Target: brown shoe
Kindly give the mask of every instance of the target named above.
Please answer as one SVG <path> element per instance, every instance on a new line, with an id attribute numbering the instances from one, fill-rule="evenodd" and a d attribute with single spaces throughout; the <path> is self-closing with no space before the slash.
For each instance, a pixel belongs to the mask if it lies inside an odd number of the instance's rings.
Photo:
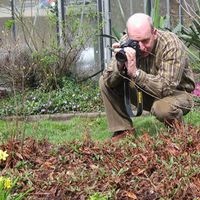
<path id="1" fill-rule="evenodd" d="M 132 130 L 126 130 L 113 132 L 115 133 L 112 135 L 111 141 L 114 142 L 115 142 L 130 135 L 133 135 L 135 133 L 135 129 L 130 129 Z"/>

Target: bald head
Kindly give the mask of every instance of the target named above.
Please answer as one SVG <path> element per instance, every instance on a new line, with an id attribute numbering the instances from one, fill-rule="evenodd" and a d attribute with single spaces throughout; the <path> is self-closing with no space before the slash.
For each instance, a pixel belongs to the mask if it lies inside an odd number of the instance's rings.
<path id="1" fill-rule="evenodd" d="M 152 28 L 153 27 L 152 22 L 152 21 L 151 17 L 143 13 L 137 13 L 133 15 L 128 19 L 127 24 L 127 28 L 130 27 L 138 28 L 146 26 L 146 27 L 148 26 Z"/>
<path id="2" fill-rule="evenodd" d="M 140 48 L 144 57 L 148 55 L 152 50 L 154 45 L 157 38 L 157 30 L 153 28 L 152 21 L 151 17 L 143 13 L 136 13 L 129 18 L 127 22 L 127 32 L 128 36 L 130 39 L 138 41 L 140 45 Z"/>
<path id="3" fill-rule="evenodd" d="M 128 35 L 129 34 L 130 34 L 134 32 L 134 34 L 138 34 L 146 32 L 150 32 L 153 28 L 152 21 L 151 17 L 143 13 L 137 13 L 133 15 L 128 19 L 127 24 Z"/>

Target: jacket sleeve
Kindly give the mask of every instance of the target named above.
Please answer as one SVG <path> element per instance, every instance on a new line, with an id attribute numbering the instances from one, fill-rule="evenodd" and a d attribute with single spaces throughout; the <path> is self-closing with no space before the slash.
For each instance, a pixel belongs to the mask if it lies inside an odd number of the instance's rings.
<path id="1" fill-rule="evenodd" d="M 124 77 L 120 76 L 124 74 L 124 70 L 119 71 L 118 66 L 120 65 L 124 65 L 119 63 L 118 63 L 116 59 L 114 58 L 116 57 L 112 57 L 111 61 L 107 68 L 104 70 L 103 74 L 103 78 L 104 82 L 107 87 L 114 88 L 121 84 L 123 82 L 123 78 Z M 128 40 L 128 35 L 127 37 L 126 31 L 125 31 L 123 36 L 120 39 L 120 43 L 122 43 L 127 40 Z M 122 68 L 122 66 L 119 67 Z"/>
<path id="2" fill-rule="evenodd" d="M 118 69 L 117 62 L 115 58 L 112 58 L 112 59 L 108 67 L 104 70 L 103 74 L 103 78 L 104 82 L 107 87 L 114 88 L 116 87 L 123 82 L 123 77 L 121 76 L 120 75 L 121 72 Z"/>

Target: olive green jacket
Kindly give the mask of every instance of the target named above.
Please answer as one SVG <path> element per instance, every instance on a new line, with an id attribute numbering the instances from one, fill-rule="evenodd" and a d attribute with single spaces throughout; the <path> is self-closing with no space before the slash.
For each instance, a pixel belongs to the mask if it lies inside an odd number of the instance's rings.
<path id="1" fill-rule="evenodd" d="M 173 95 L 173 90 L 184 90 L 190 93 L 194 90 L 195 86 L 193 74 L 191 69 L 189 65 L 189 61 L 186 48 L 182 41 L 173 33 L 166 31 L 162 31 L 158 30 L 158 36 L 153 49 L 151 53 L 148 57 L 141 59 L 138 69 L 139 73 L 135 80 L 134 80 L 139 87 L 157 97 L 162 98 L 166 96 Z M 119 76 L 124 72 L 118 70 L 116 58 L 113 58 L 109 66 L 104 70 L 103 74 L 103 78 L 106 85 L 111 88 L 116 87 L 123 82 L 123 77 Z"/>

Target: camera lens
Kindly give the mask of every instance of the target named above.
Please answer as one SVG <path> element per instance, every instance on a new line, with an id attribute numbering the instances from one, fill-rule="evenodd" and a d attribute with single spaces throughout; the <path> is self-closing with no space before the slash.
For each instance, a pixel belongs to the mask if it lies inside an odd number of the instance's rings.
<path id="1" fill-rule="evenodd" d="M 124 50 L 122 48 L 120 51 L 116 53 L 116 60 L 122 63 L 125 63 L 127 60 L 127 58 Z"/>

